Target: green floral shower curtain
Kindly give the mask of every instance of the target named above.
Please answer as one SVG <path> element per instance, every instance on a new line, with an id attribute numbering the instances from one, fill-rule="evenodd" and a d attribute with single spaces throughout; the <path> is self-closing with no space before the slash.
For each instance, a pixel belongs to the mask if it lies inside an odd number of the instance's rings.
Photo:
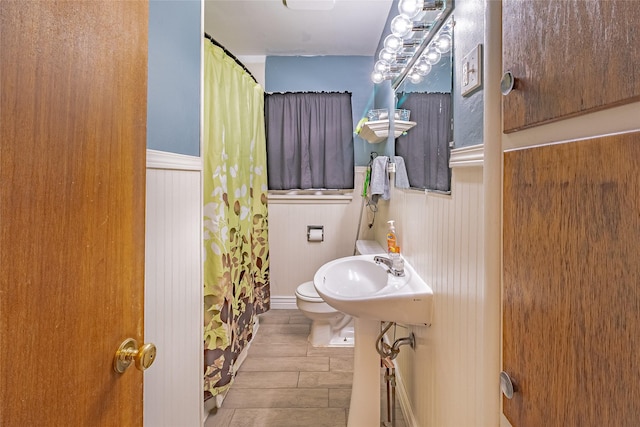
<path id="1" fill-rule="evenodd" d="M 220 48 L 205 39 L 204 78 L 204 248 L 204 287 L 205 399 L 224 392 L 230 387 L 234 377 L 236 359 L 252 338 L 255 315 L 269 310 L 269 254 L 268 250 L 266 148 L 264 122 L 264 92 L 260 85 Z"/>

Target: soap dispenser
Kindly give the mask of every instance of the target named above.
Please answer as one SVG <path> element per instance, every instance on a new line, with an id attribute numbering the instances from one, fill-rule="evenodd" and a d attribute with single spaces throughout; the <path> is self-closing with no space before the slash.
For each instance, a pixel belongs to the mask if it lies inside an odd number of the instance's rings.
<path id="1" fill-rule="evenodd" d="M 404 269 L 404 262 L 400 254 L 400 248 L 398 245 L 398 241 L 394 223 L 393 219 L 388 221 L 389 226 L 387 236 L 388 255 L 391 262 L 391 267 L 394 271 L 403 273 Z"/>
<path id="2" fill-rule="evenodd" d="M 387 252 L 389 255 L 393 252 L 395 252 L 395 248 L 397 247 L 397 241 L 396 232 L 394 224 L 394 220 L 390 220 L 386 222 L 389 224 L 387 234 Z"/>

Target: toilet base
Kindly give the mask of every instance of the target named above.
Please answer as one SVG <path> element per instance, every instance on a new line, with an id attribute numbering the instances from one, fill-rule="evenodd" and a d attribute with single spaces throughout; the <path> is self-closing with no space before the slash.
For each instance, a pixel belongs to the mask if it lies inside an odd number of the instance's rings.
<path id="1" fill-rule="evenodd" d="M 353 347 L 355 342 L 354 321 L 352 317 L 338 311 L 331 307 L 319 297 L 313 299 L 313 293 L 316 289 L 308 289 L 309 285 L 313 286 L 313 282 L 307 282 L 299 287 L 296 293 L 296 304 L 299 310 L 308 318 L 312 321 L 308 340 L 313 347 Z"/>
<path id="2" fill-rule="evenodd" d="M 313 347 L 353 347 L 355 343 L 355 336 L 353 322 L 350 322 L 350 324 L 342 328 L 338 333 L 332 332 L 331 326 L 327 324 L 320 325 L 316 324 L 312 324 L 311 328 L 311 332 L 308 339 L 310 343 Z"/>

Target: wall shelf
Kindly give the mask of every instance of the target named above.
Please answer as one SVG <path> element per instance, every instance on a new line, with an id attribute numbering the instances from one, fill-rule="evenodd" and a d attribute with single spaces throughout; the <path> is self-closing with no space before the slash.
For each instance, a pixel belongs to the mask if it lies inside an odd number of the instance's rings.
<path id="1" fill-rule="evenodd" d="M 389 131 L 389 119 L 384 120 L 378 120 L 365 122 L 362 126 L 359 136 L 371 143 L 379 143 L 388 139 Z M 394 139 L 400 136 L 405 132 L 415 126 L 417 123 L 415 122 L 399 120 L 394 120 Z"/>

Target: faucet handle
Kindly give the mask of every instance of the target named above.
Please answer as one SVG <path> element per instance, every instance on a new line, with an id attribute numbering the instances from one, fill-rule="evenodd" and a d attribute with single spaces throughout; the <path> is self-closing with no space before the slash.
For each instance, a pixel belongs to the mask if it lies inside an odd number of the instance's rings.
<path id="1" fill-rule="evenodd" d="M 397 271 L 403 272 L 404 270 L 404 261 L 398 253 L 397 256 L 392 257 L 392 268 Z"/>

